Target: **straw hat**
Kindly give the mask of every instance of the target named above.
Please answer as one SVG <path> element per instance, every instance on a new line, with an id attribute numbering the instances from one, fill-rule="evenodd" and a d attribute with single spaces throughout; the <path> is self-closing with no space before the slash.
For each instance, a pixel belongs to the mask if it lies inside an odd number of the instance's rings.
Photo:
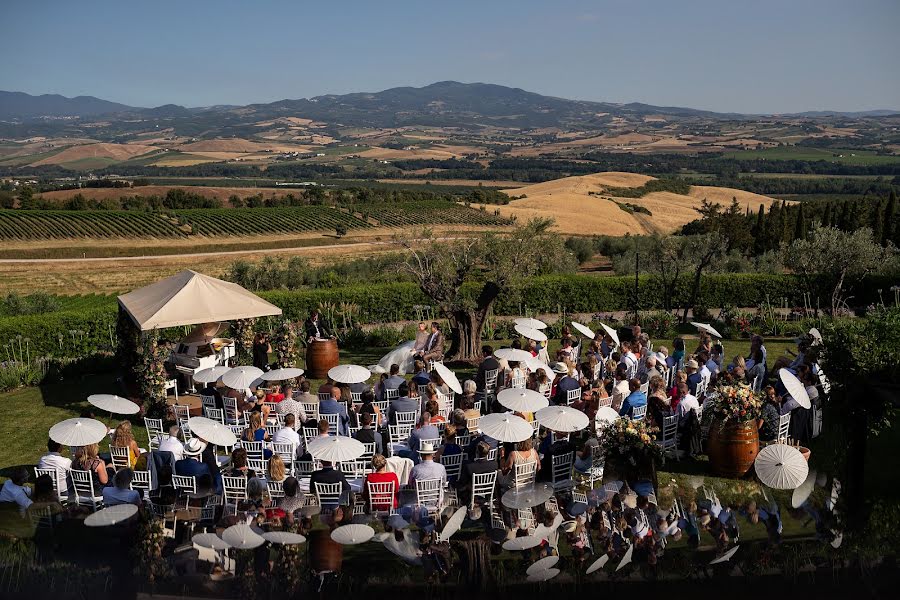
<path id="1" fill-rule="evenodd" d="M 198 438 L 194 437 L 187 442 L 184 447 L 184 454 L 188 456 L 199 456 L 203 451 L 205 446 L 202 441 Z"/>
<path id="2" fill-rule="evenodd" d="M 550 365 L 552 370 L 556 373 L 567 375 L 569 374 L 569 370 L 567 366 L 563 363 L 559 362 L 556 362 Z"/>
<path id="3" fill-rule="evenodd" d="M 423 443 L 418 451 L 422 455 L 433 455 L 436 451 L 433 444 L 429 442 Z"/>
<path id="4" fill-rule="evenodd" d="M 687 361 L 686 366 L 689 368 L 696 369 L 694 370 L 699 369 L 699 365 L 697 361 L 693 359 L 691 359 Z"/>

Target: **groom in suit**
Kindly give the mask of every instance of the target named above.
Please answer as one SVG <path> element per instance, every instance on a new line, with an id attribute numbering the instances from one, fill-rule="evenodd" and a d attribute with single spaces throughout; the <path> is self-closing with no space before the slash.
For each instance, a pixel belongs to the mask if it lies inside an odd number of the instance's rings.
<path id="1" fill-rule="evenodd" d="M 424 351 L 421 356 L 428 361 L 443 359 L 443 351 L 444 337 L 440 330 L 440 325 L 436 322 L 432 322 L 431 327 L 431 333 L 426 341 Z"/>

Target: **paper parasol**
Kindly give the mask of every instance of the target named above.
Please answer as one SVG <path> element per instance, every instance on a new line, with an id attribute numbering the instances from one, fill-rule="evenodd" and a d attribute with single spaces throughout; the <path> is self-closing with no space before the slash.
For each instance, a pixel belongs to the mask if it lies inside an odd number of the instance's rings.
<path id="1" fill-rule="evenodd" d="M 791 503 L 793 508 L 799 508 L 808 499 L 812 492 L 816 483 L 817 473 L 815 469 L 809 469 L 809 472 L 805 480 L 793 491 Z"/>
<path id="2" fill-rule="evenodd" d="M 578 322 L 572 320 L 571 326 L 579 332 L 583 336 L 589 339 L 593 339 L 595 337 L 595 333 L 588 327 Z"/>
<path id="3" fill-rule="evenodd" d="M 192 378 L 194 382 L 205 383 L 216 382 L 226 373 L 232 369 L 230 367 L 222 366 L 213 367 L 201 370 L 195 373 Z"/>
<path id="4" fill-rule="evenodd" d="M 448 541 L 452 536 L 458 532 L 463 523 L 467 513 L 467 508 L 464 506 L 457 509 L 447 522 L 440 534 L 440 541 Z"/>
<path id="5" fill-rule="evenodd" d="M 356 460 L 365 453 L 365 446 L 356 439 L 344 436 L 329 436 L 327 437 L 317 437 L 311 440 L 307 445 L 307 449 L 312 456 L 316 459 L 333 463 Z"/>
<path id="6" fill-rule="evenodd" d="M 776 489 L 794 489 L 804 482 L 809 472 L 808 463 L 799 450 L 786 444 L 776 443 L 764 447 L 758 454 L 754 462 L 756 474 L 764 485 Z"/>
<path id="7" fill-rule="evenodd" d="M 343 545 L 354 545 L 368 542 L 375 534 L 374 529 L 368 525 L 358 524 L 342 525 L 331 532 L 331 539 L 336 542 Z"/>
<path id="8" fill-rule="evenodd" d="M 526 573 L 529 576 L 536 574 L 551 568 L 556 565 L 559 560 L 559 556 L 547 556 L 534 562 L 527 568 Z"/>
<path id="9" fill-rule="evenodd" d="M 618 334 L 615 329 L 612 328 L 603 323 L 600 323 L 605 331 L 612 339 L 615 344 L 617 345 L 621 344 L 619 339 Z"/>
<path id="10" fill-rule="evenodd" d="M 371 377 L 371 372 L 367 369 L 359 365 L 347 364 L 349 365 L 339 365 L 328 370 L 328 377 L 334 381 L 340 383 L 353 384 L 365 382 Z"/>
<path id="11" fill-rule="evenodd" d="M 56 424 L 49 430 L 49 437 L 59 444 L 71 447 L 79 447 L 99 442 L 107 435 L 109 430 L 105 424 L 95 419 L 83 418 L 71 418 Z"/>
<path id="12" fill-rule="evenodd" d="M 494 354 L 496 358 L 514 362 L 525 362 L 534 357 L 528 352 L 523 350 L 511 348 L 502 348 L 495 351 Z"/>
<path id="13" fill-rule="evenodd" d="M 595 418 L 595 422 L 599 424 L 609 424 L 614 422 L 620 418 L 620 414 L 609 406 L 605 406 L 598 409 Z"/>
<path id="14" fill-rule="evenodd" d="M 811 401 L 807 392 L 804 386 L 796 376 L 787 369 L 783 368 L 778 371 L 780 379 L 791 396 L 798 402 L 800 406 L 806 409 L 811 409 Z"/>
<path id="15" fill-rule="evenodd" d="M 99 527 L 115 525 L 124 522 L 138 513 L 138 507 L 133 504 L 121 504 L 105 508 L 90 515 L 84 520 L 84 524 L 89 527 Z"/>
<path id="16" fill-rule="evenodd" d="M 534 430 L 531 424 L 524 419 L 516 415 L 505 413 L 493 413 L 481 417 L 479 421 L 479 428 L 482 433 L 500 442 L 509 442 L 513 443 L 523 441 L 530 438 L 534 435 Z"/>
<path id="17" fill-rule="evenodd" d="M 191 432 L 198 437 L 216 446 L 231 446 L 235 445 L 237 438 L 230 428 L 217 421 L 204 417 L 190 417 L 187 423 Z"/>
<path id="18" fill-rule="evenodd" d="M 228 550 L 231 546 L 214 533 L 201 533 L 194 535 L 191 539 L 192 543 L 202 547 L 218 551 Z"/>
<path id="19" fill-rule="evenodd" d="M 608 554 L 604 554 L 601 556 L 590 565 L 586 571 L 586 574 L 591 574 L 600 569 L 608 562 L 609 558 Z"/>
<path id="20" fill-rule="evenodd" d="M 717 564 L 729 561 L 739 549 L 740 545 L 736 545 L 730 549 L 721 556 L 716 558 L 709 563 L 710 565 Z"/>
<path id="21" fill-rule="evenodd" d="M 537 342 L 543 342 L 547 341 L 547 336 L 540 330 L 522 325 L 516 324 L 514 327 L 515 331 L 527 339 L 536 341 Z"/>
<path id="22" fill-rule="evenodd" d="M 249 525 L 243 523 L 239 523 L 228 528 L 222 533 L 222 539 L 233 548 L 244 550 L 257 548 L 267 541 L 260 535 L 251 529 Z"/>
<path id="23" fill-rule="evenodd" d="M 616 571 L 618 571 L 631 562 L 633 553 L 634 546 L 632 543 L 627 550 L 620 563 L 616 566 Z"/>
<path id="24" fill-rule="evenodd" d="M 441 363 L 434 363 L 434 371 L 436 371 L 441 378 L 448 386 L 452 391 L 458 394 L 462 394 L 462 387 L 455 373 Z"/>
<path id="25" fill-rule="evenodd" d="M 140 411 L 140 406 L 129 400 L 116 395 L 108 394 L 95 394 L 88 397 L 89 404 L 107 412 L 123 415 L 135 414 Z"/>
<path id="26" fill-rule="evenodd" d="M 242 390 L 247 389 L 259 379 L 263 373 L 261 369 L 251 366 L 240 366 L 231 369 L 221 376 L 221 382 L 226 386 L 233 389 Z"/>
<path id="27" fill-rule="evenodd" d="M 548 429 L 559 432 L 569 433 L 579 431 L 587 428 L 589 424 L 589 420 L 586 414 L 578 410 L 568 406 L 549 406 L 538 411 L 535 416 L 541 425 Z"/>
<path id="28" fill-rule="evenodd" d="M 284 381 L 296 378 L 301 376 L 305 373 L 303 369 L 290 367 L 288 368 L 282 368 L 276 369 L 263 373 L 260 378 L 265 381 Z"/>
<path id="29" fill-rule="evenodd" d="M 504 550 L 514 551 L 527 550 L 536 547 L 542 543 L 542 539 L 534 536 L 521 536 L 523 537 L 518 537 L 505 541 L 502 546 Z"/>
<path id="30" fill-rule="evenodd" d="M 527 576 L 527 581 L 532 582 L 541 582 L 546 581 L 555 577 L 561 572 L 560 569 L 554 568 L 550 568 Z"/>
<path id="31" fill-rule="evenodd" d="M 515 324 L 535 329 L 540 330 L 547 328 L 547 324 L 537 319 L 533 318 L 518 318 L 514 320 Z"/>
<path id="32" fill-rule="evenodd" d="M 306 538 L 302 535 L 295 533 L 282 531 L 263 532 L 262 537 L 267 541 L 274 544 L 289 545 L 301 544 L 306 542 Z"/>
<path id="33" fill-rule="evenodd" d="M 691 322 L 691 325 L 695 326 L 699 330 L 705 331 L 711 335 L 718 338 L 722 338 L 722 336 L 712 325 L 708 324 L 695 322 Z"/>
<path id="34" fill-rule="evenodd" d="M 554 488 L 548 483 L 537 483 L 518 489 L 511 489 L 504 493 L 501 500 L 502 504 L 508 508 L 517 509 L 531 508 L 542 504 L 551 498 L 554 494 Z"/>
<path id="35" fill-rule="evenodd" d="M 497 395 L 497 399 L 500 404 L 512 411 L 525 412 L 535 412 L 548 406 L 549 402 L 545 396 L 541 393 L 536 391 L 523 388 L 508 388 L 500 391 Z"/>

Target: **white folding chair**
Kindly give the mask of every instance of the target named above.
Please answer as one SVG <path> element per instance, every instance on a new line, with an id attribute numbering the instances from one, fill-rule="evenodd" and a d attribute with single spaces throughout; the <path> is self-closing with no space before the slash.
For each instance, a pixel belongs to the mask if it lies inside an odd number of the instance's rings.
<path id="1" fill-rule="evenodd" d="M 43 469 L 35 467 L 34 470 L 35 478 L 39 477 L 42 475 L 48 475 L 51 479 L 53 485 L 53 489 L 57 496 L 58 500 L 62 503 L 68 498 L 68 489 L 67 480 L 68 470 L 64 469 L 59 469 L 53 468 Z"/>
<path id="2" fill-rule="evenodd" d="M 511 378 L 511 382 L 510 387 L 516 389 L 521 389 L 526 387 L 526 377 L 522 376 L 516 376 Z"/>
<path id="3" fill-rule="evenodd" d="M 148 449 L 157 449 L 164 433 L 163 428 L 163 423 L 162 419 L 146 418 L 145 416 L 144 422 L 148 437 Z"/>
<path id="4" fill-rule="evenodd" d="M 552 384 L 548 383 L 540 386 L 539 387 L 538 391 L 545 396 L 548 400 L 551 399 Z"/>
<path id="5" fill-rule="evenodd" d="M 268 496 L 271 499 L 283 498 L 285 495 L 283 488 L 283 481 L 277 481 L 267 480 L 266 483 Z"/>
<path id="6" fill-rule="evenodd" d="M 493 471 L 488 473 L 472 475 L 472 496 L 469 505 L 470 509 L 474 508 L 479 498 L 485 507 L 491 507 L 493 504 L 494 492 L 496 481 L 497 471 Z"/>
<path id="7" fill-rule="evenodd" d="M 477 434 L 480 430 L 480 417 L 474 417 L 472 418 L 467 418 L 467 430 L 472 434 Z"/>
<path id="8" fill-rule="evenodd" d="M 388 388 L 384 390 L 384 401 L 390 403 L 390 401 L 399 398 L 399 388 Z"/>
<path id="9" fill-rule="evenodd" d="M 403 424 L 406 425 L 415 425 L 418 419 L 419 413 L 418 411 L 404 411 L 400 412 L 395 412 L 395 423 L 399 425 Z"/>
<path id="10" fill-rule="evenodd" d="M 448 481 L 456 481 L 460 475 L 463 459 L 465 455 L 462 452 L 457 454 L 447 455 L 442 455 L 440 461 L 442 465 L 444 465 L 447 475 Z"/>
<path id="11" fill-rule="evenodd" d="M 313 427 L 303 426 L 301 429 L 302 435 L 306 444 L 308 445 L 310 441 L 318 436 L 318 427 Z"/>
<path id="12" fill-rule="evenodd" d="M 355 404 L 358 404 L 362 402 L 361 399 L 361 392 L 355 392 L 351 391 L 351 402 Z"/>
<path id="13" fill-rule="evenodd" d="M 197 496 L 197 478 L 194 476 L 189 476 L 173 475 L 172 478 L 173 486 L 178 493 Z"/>
<path id="14" fill-rule="evenodd" d="M 632 414 L 631 419 L 634 421 L 642 421 L 645 417 L 647 408 L 646 404 L 642 406 L 632 407 Z"/>
<path id="15" fill-rule="evenodd" d="M 490 460 L 497 460 L 499 449 L 497 448 L 490 448 L 488 452 L 487 459 Z"/>
<path id="16" fill-rule="evenodd" d="M 329 393 L 321 393 L 321 392 L 317 394 L 317 396 L 320 402 L 329 400 L 331 398 L 331 394 Z"/>
<path id="17" fill-rule="evenodd" d="M 566 393 L 566 404 L 570 405 L 577 401 L 581 399 L 581 391 L 580 387 L 575 389 L 569 390 Z"/>
<path id="18" fill-rule="evenodd" d="M 229 397 L 223 398 L 225 423 L 229 425 L 238 425 L 243 427 L 247 427 L 247 420 L 246 415 L 240 415 L 237 406 L 237 399 Z"/>
<path id="19" fill-rule="evenodd" d="M 75 500 L 78 505 L 91 507 L 94 512 L 103 505 L 103 501 L 102 494 L 97 494 L 94 486 L 93 475 L 91 471 L 86 471 L 75 469 L 71 469 L 70 474 L 72 479 L 74 490 Z"/>
<path id="20" fill-rule="evenodd" d="M 363 445 L 364 449 L 363 453 L 360 457 L 360 461 L 361 460 L 371 461 L 375 453 L 376 449 L 376 442 L 370 442 L 368 443 L 364 442 Z"/>
<path id="21" fill-rule="evenodd" d="M 117 470 L 124 468 L 130 468 L 130 449 L 126 447 L 111 446 L 109 448 L 111 457 L 111 461 L 114 469 Z"/>
<path id="22" fill-rule="evenodd" d="M 441 478 L 415 480 L 416 498 L 416 503 L 421 506 L 425 507 L 429 513 L 436 513 L 441 511 L 443 500 L 443 488 Z"/>
<path id="23" fill-rule="evenodd" d="M 321 483 L 317 482 L 314 486 L 315 488 L 314 492 L 320 507 L 325 508 L 336 508 L 340 503 L 341 496 L 343 491 L 343 485 L 341 482 L 333 483 Z"/>
<path id="24" fill-rule="evenodd" d="M 468 434 L 456 435 L 456 442 L 460 447 L 465 449 L 469 446 L 471 442 L 471 438 L 472 434 Z"/>
<path id="25" fill-rule="evenodd" d="M 260 441 L 242 441 L 241 444 L 245 450 L 249 459 L 255 459 L 262 460 L 264 456 L 264 442 Z"/>
<path id="26" fill-rule="evenodd" d="M 281 427 L 276 423 L 274 424 L 267 424 L 264 426 L 265 430 L 270 440 L 273 437 Z"/>
<path id="27" fill-rule="evenodd" d="M 370 514 L 376 516 L 390 514 L 394 514 L 394 501 L 396 490 L 394 481 L 382 482 L 377 482 L 366 481 L 368 496 L 368 509 Z"/>
<path id="28" fill-rule="evenodd" d="M 183 429 L 190 417 L 189 411 L 190 407 L 186 405 L 182 405 L 175 404 L 173 407 L 173 411 L 176 418 L 177 424 Z"/>
<path id="29" fill-rule="evenodd" d="M 396 425 L 389 425 L 389 436 L 391 444 L 398 444 L 407 442 L 412 429 L 412 424 L 398 424 Z"/>
<path id="30" fill-rule="evenodd" d="M 219 409 L 214 407 L 204 407 L 204 416 L 209 419 L 216 421 L 220 423 L 225 424 L 225 413 L 223 409 Z"/>
<path id="31" fill-rule="evenodd" d="M 296 445 L 292 443 L 273 443 L 272 448 L 274 453 L 279 455 L 285 464 L 286 469 L 289 473 L 293 471 L 293 465 L 296 455 Z"/>
<path id="32" fill-rule="evenodd" d="M 788 413 L 779 417 L 778 431 L 776 439 L 777 442 L 787 442 L 789 436 L 791 416 L 791 413 Z"/>
<path id="33" fill-rule="evenodd" d="M 572 470 L 574 459 L 574 452 L 570 452 L 565 454 L 554 456 L 552 458 L 552 484 L 555 490 L 569 489 L 575 486 L 572 477 Z"/>
<path id="34" fill-rule="evenodd" d="M 666 453 L 671 451 L 677 459 L 677 439 L 678 415 L 664 417 L 660 433 L 662 437 L 655 442 L 660 446 L 663 456 L 662 461 L 664 465 Z"/>
<path id="35" fill-rule="evenodd" d="M 296 461 L 295 466 L 296 473 L 300 477 L 306 477 L 311 475 L 316 469 L 316 461 Z"/>
<path id="36" fill-rule="evenodd" d="M 330 414 L 324 414 L 320 416 L 328 422 L 329 428 L 329 435 L 335 436 L 339 435 L 339 429 L 340 415 L 336 413 Z"/>
<path id="37" fill-rule="evenodd" d="M 644 383 L 640 385 L 639 390 L 640 391 L 646 395 L 650 394 L 649 393 L 649 381 L 648 383 Z"/>
<path id="38" fill-rule="evenodd" d="M 253 470 L 258 478 L 264 479 L 267 477 L 268 469 L 268 460 L 261 458 L 249 458 L 248 456 L 247 463 L 249 469 Z"/>
<path id="39" fill-rule="evenodd" d="M 202 411 L 203 414 L 206 415 L 206 411 L 209 407 L 215 409 L 216 407 L 215 397 L 207 395 L 200 395 Z"/>
<path id="40" fill-rule="evenodd" d="M 223 486 L 223 494 L 225 509 L 227 511 L 229 506 L 234 505 L 234 514 L 236 514 L 239 502 L 247 500 L 247 485 L 248 481 L 246 476 L 222 476 Z"/>
<path id="41" fill-rule="evenodd" d="M 130 489 L 140 491 L 143 498 L 149 498 L 149 493 L 151 489 L 151 474 L 149 470 L 133 470 L 133 477 L 130 485 Z"/>
<path id="42" fill-rule="evenodd" d="M 608 396 L 604 398 L 600 398 L 598 402 L 598 408 L 603 407 L 612 407 L 613 403 L 613 398 L 612 396 Z"/>
<path id="43" fill-rule="evenodd" d="M 537 461 L 526 461 L 528 462 L 517 463 L 514 468 L 513 488 L 520 489 L 535 483 L 537 468 Z"/>
<path id="44" fill-rule="evenodd" d="M 499 369 L 494 369 L 485 372 L 485 389 L 481 391 L 476 392 L 476 397 L 480 397 L 488 403 L 488 410 L 490 410 L 491 402 L 495 397 L 497 385 L 497 381 L 499 374 Z"/>
<path id="45" fill-rule="evenodd" d="M 318 402 L 302 402 L 303 410 L 308 420 L 311 419 L 315 421 L 319 421 L 319 406 Z"/>

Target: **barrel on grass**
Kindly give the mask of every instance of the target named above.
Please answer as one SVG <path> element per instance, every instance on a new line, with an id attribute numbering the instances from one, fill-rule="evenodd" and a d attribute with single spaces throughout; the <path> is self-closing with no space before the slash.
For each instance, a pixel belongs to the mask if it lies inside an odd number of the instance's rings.
<path id="1" fill-rule="evenodd" d="M 330 340 L 317 340 L 311 341 L 307 347 L 306 358 L 306 375 L 311 378 L 316 379 L 323 379 L 327 377 L 328 370 L 339 365 L 339 354 L 337 341 L 328 339 Z"/>
<path id="2" fill-rule="evenodd" d="M 743 477 L 753 467 L 754 461 L 759 451 L 759 443 L 758 430 L 754 421 L 748 421 L 741 423 L 732 423 L 721 426 L 716 421 L 710 426 L 707 448 L 707 452 L 712 470 L 715 475 L 733 478 Z"/>

